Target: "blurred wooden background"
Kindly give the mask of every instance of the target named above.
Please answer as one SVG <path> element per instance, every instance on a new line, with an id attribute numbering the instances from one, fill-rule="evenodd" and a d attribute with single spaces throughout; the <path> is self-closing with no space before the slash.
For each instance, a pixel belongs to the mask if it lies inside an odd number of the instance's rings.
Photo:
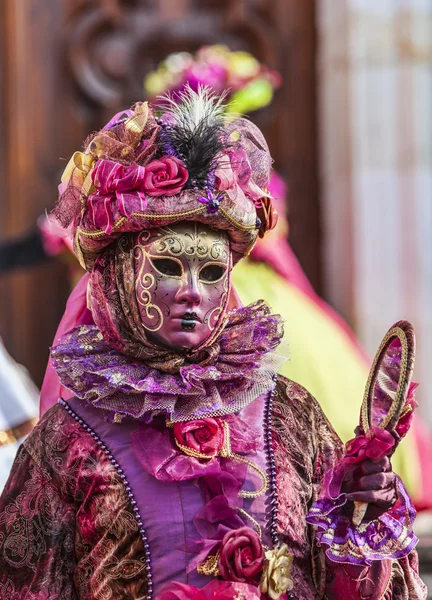
<path id="1" fill-rule="evenodd" d="M 0 2 L 0 178 L 3 183 L 0 204 L 0 240 L 29 231 L 43 211 L 51 209 L 56 199 L 56 188 L 66 161 L 90 132 L 103 126 L 115 112 L 143 98 L 142 83 L 145 74 L 171 51 L 194 51 L 203 44 L 226 43 L 233 49 L 247 49 L 269 66 L 280 71 L 284 82 L 271 108 L 253 116 L 267 137 L 278 170 L 289 182 L 291 242 L 313 284 L 320 290 L 320 220 L 317 183 L 316 64 L 315 2 L 310 0 L 122 0 L 21 0 Z M 0 335 L 14 358 L 27 366 L 36 383 L 41 384 L 50 346 L 68 294 L 67 267 L 53 261 L 42 266 L 0 277 Z"/>
<path id="2" fill-rule="evenodd" d="M 284 78 L 271 108 L 252 115 L 267 137 L 278 172 L 289 182 L 290 241 L 311 281 L 354 326 L 371 353 L 392 322 L 408 317 L 417 328 L 420 413 L 432 425 L 432 404 L 429 398 L 432 376 L 429 363 L 432 350 L 432 136 L 432 84 L 432 0 L 399 0 L 393 3 L 368 0 L 3 0 L 0 4 L 0 242 L 33 229 L 37 218 L 55 204 L 57 183 L 68 159 L 90 132 L 102 127 L 114 113 L 143 98 L 143 77 L 171 51 L 194 51 L 204 44 L 225 43 L 233 49 L 246 49 Z M 26 366 L 37 384 L 41 385 L 49 349 L 69 292 L 67 267 L 55 260 L 38 267 L 0 276 L 0 335 L 14 358 Z M 424 571 L 432 572 L 431 540 L 425 540 L 420 549 Z"/>

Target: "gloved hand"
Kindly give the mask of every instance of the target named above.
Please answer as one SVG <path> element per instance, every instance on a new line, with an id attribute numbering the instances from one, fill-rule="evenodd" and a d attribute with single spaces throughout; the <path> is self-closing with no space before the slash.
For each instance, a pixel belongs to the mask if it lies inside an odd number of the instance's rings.
<path id="1" fill-rule="evenodd" d="M 365 520 L 371 520 L 375 519 L 393 507 L 397 499 L 396 484 L 396 475 L 393 471 L 389 457 L 385 456 L 378 459 L 365 458 L 361 463 L 356 465 L 346 473 L 342 487 L 342 492 L 346 493 L 348 499 L 354 502 L 361 502 L 368 503 L 368 508 L 365 516 Z"/>

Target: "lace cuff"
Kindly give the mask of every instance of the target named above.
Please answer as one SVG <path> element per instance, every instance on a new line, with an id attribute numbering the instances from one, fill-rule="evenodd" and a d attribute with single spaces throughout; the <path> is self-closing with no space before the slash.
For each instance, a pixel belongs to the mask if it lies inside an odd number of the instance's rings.
<path id="1" fill-rule="evenodd" d="M 414 534 L 412 528 L 416 513 L 408 493 L 402 481 L 398 477 L 396 483 L 398 495 L 398 500 L 390 510 L 374 520 L 367 522 L 362 522 L 357 528 L 353 524 L 351 518 L 350 502 L 343 493 L 334 498 L 329 495 L 321 497 L 312 507 L 307 517 L 308 523 L 318 527 L 317 540 L 320 545 L 326 546 L 325 552 L 330 561 L 361 566 L 368 566 L 373 561 L 388 559 L 396 560 L 407 556 L 415 546 L 418 540 Z"/>

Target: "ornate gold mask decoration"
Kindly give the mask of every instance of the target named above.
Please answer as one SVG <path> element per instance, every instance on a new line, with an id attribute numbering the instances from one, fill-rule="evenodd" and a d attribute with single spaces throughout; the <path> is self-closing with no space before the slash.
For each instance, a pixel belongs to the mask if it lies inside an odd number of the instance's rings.
<path id="1" fill-rule="evenodd" d="M 161 345 L 178 349 L 190 349 L 198 347 L 209 338 L 225 310 L 229 294 L 232 264 L 228 234 L 196 222 L 181 222 L 169 227 L 142 231 L 137 235 L 134 251 L 134 258 L 136 282 L 135 287 L 137 300 L 143 325 L 149 338 Z"/>

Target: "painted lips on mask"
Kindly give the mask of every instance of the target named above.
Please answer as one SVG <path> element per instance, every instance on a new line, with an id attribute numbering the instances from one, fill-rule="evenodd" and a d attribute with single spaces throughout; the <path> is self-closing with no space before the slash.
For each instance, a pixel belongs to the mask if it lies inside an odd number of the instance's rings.
<path id="1" fill-rule="evenodd" d="M 186 312 L 183 316 L 181 325 L 184 330 L 188 331 L 192 331 L 196 328 L 197 322 L 201 322 L 201 321 L 195 312 Z"/>

